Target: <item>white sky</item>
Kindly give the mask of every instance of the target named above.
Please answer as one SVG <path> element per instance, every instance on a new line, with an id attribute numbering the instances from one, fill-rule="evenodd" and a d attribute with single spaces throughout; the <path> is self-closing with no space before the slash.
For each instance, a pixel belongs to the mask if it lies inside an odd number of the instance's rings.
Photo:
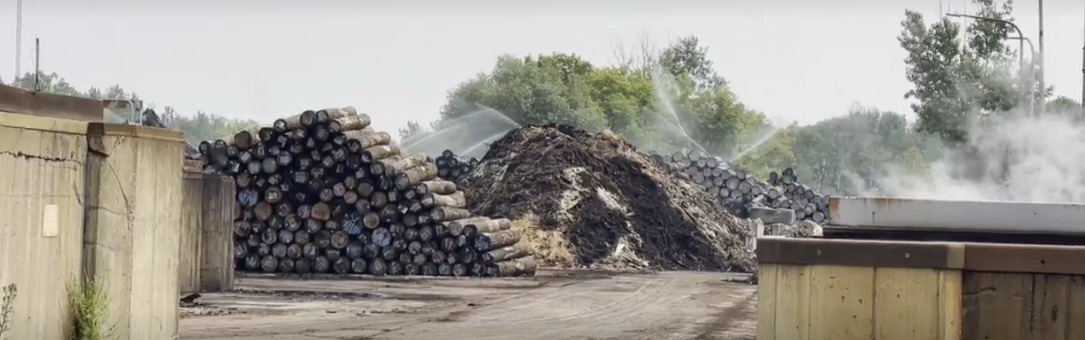
<path id="1" fill-rule="evenodd" d="M 230 116 L 268 120 L 310 108 L 351 105 L 373 116 L 378 127 L 392 132 L 410 119 L 426 122 L 435 119 L 449 89 L 479 72 L 489 70 L 499 54 L 577 53 L 600 65 L 612 62 L 615 43 L 634 44 L 642 36 L 650 36 L 660 48 L 678 36 L 698 35 L 723 75 L 746 104 L 776 119 L 808 123 L 843 113 L 855 102 L 910 114 L 903 94 L 911 87 L 904 77 L 903 53 L 896 40 L 906 8 L 921 10 L 933 21 L 939 10 L 964 10 L 967 0 L 802 1 L 798 0 L 661 0 L 531 1 L 460 0 L 454 5 L 439 0 L 367 1 L 328 0 L 212 1 L 24 0 L 23 73 L 33 69 L 33 38 L 42 38 L 42 70 L 58 72 L 79 88 L 118 84 L 161 106 L 172 105 L 185 114 L 200 110 Z M 1045 4 L 1046 81 L 1056 86 L 1056 94 L 1080 98 L 1085 6 L 1081 0 L 1048 0 Z M 15 0 L 2 0 L 0 26 L 6 30 L 0 43 L 0 77 L 9 82 L 14 75 Z M 1032 40 L 1037 41 L 1038 25 L 1036 0 L 1017 0 L 1017 21 Z"/>

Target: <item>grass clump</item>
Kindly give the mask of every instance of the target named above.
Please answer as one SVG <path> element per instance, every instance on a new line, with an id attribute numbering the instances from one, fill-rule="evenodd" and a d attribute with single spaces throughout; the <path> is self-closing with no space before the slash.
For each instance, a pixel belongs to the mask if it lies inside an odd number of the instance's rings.
<path id="1" fill-rule="evenodd" d="M 73 340 L 99 340 L 107 338 L 107 306 L 108 298 L 102 285 L 90 279 L 76 281 L 70 290 L 74 319 L 74 325 Z"/>

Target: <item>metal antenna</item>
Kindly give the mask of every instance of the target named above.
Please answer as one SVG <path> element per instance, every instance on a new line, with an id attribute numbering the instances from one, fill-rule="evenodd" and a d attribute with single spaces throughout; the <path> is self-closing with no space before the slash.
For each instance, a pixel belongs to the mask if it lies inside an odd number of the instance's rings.
<path id="1" fill-rule="evenodd" d="M 15 53 L 15 77 L 18 78 L 22 76 L 20 73 L 21 71 L 21 55 L 22 19 L 22 0 L 17 0 L 16 36 Z"/>

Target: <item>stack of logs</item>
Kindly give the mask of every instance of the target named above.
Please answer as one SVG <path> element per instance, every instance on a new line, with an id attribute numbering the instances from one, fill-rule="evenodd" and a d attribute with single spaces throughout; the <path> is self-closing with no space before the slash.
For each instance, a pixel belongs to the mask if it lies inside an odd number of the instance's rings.
<path id="1" fill-rule="evenodd" d="M 453 151 L 445 149 L 440 156 L 436 158 L 436 163 L 438 170 L 438 176 L 443 179 L 453 181 L 458 183 L 470 173 L 479 164 L 479 160 L 473 157 L 469 158 L 455 155 Z"/>
<path id="2" fill-rule="evenodd" d="M 464 195 L 453 182 L 437 179 L 437 166 L 427 156 L 402 154 L 388 133 L 372 130 L 368 116 L 349 108 L 310 111 L 275 121 L 272 127 L 238 132 L 229 141 L 219 140 L 201 143 L 199 148 L 206 165 L 213 170 L 233 177 L 236 181 L 238 208 L 234 229 L 237 266 L 241 270 L 305 274 L 314 273 L 449 276 L 517 276 L 535 274 L 535 261 L 527 245 L 523 244 L 507 219 L 475 217 L 467 210 Z"/>
<path id="3" fill-rule="evenodd" d="M 705 188 L 717 200 L 717 204 L 733 215 L 744 218 L 749 217 L 751 208 L 759 207 L 792 210 L 797 220 L 809 220 L 819 224 L 828 223 L 828 197 L 820 195 L 807 186 L 800 183 L 793 169 L 788 167 L 779 173 L 771 172 L 766 183 L 745 172 L 730 168 L 724 160 L 718 157 L 705 155 L 701 152 L 692 152 L 676 152 L 671 155 L 652 155 L 652 159 L 666 167 L 678 176 L 689 180 Z"/>

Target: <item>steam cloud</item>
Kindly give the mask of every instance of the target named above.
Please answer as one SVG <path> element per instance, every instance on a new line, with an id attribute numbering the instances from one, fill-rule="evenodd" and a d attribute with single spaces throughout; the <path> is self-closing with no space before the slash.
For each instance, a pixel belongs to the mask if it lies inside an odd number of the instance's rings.
<path id="1" fill-rule="evenodd" d="M 931 165 L 928 176 L 909 175 L 898 169 L 887 169 L 890 175 L 879 182 L 880 192 L 867 192 L 863 195 L 909 198 L 956 200 L 996 200 L 1047 203 L 1085 202 L 1085 126 L 1063 114 L 1053 114 L 1039 118 L 1007 118 L 988 126 L 973 128 L 970 143 L 981 162 L 968 161 L 951 154 Z M 960 174 L 961 169 L 970 167 L 980 175 L 964 180 Z"/>

